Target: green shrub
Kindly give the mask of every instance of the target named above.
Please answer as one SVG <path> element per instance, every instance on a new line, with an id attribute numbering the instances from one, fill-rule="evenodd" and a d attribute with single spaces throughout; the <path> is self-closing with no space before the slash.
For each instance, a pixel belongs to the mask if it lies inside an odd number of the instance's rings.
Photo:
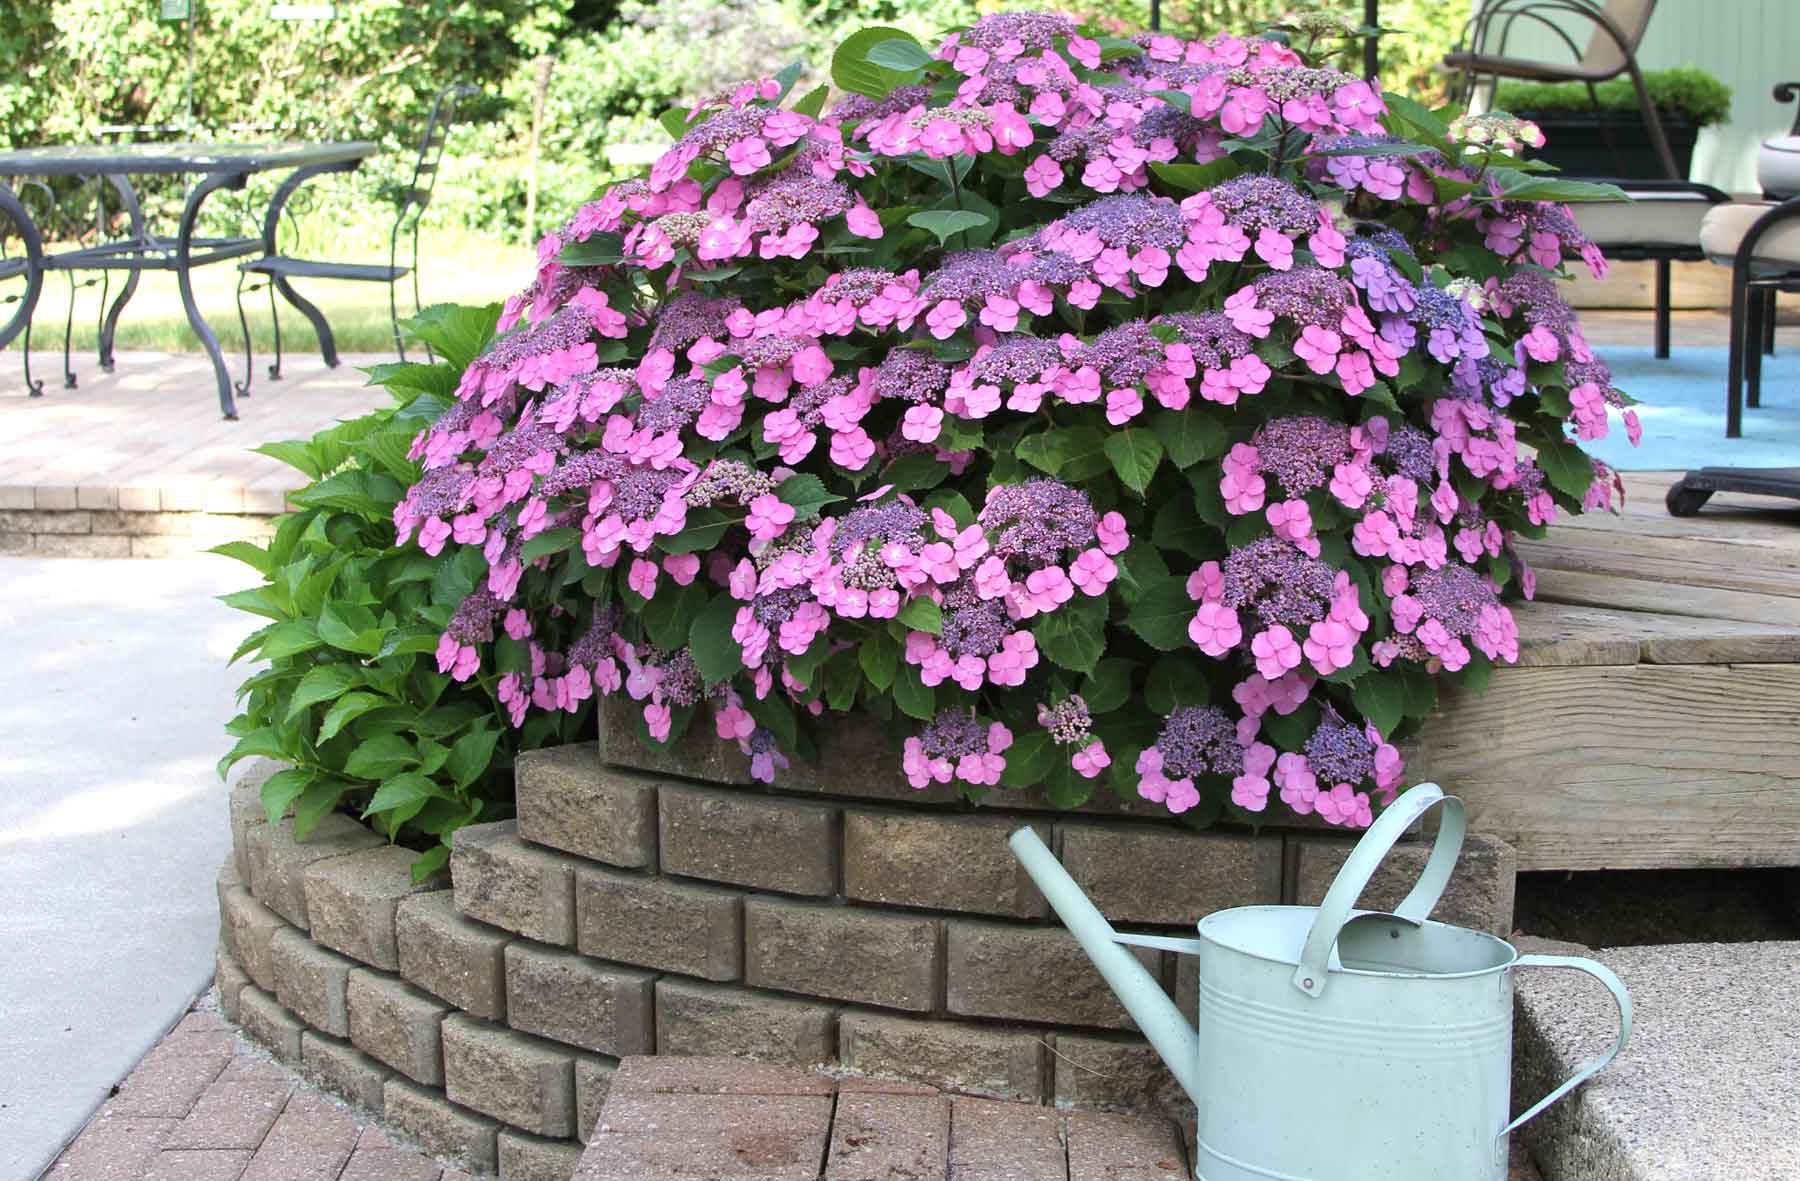
<path id="1" fill-rule="evenodd" d="M 436 558 L 394 545 L 393 509 L 420 471 L 407 454 L 413 440 L 449 404 L 460 373 L 490 341 L 499 309 L 428 308 L 411 326 L 443 358 L 436 364 L 388 364 L 371 370 L 372 381 L 385 384 L 398 403 L 296 441 L 267 444 L 259 449 L 310 476 L 266 545 L 232 541 L 216 551 L 247 563 L 263 577 L 262 585 L 223 597 L 227 604 L 269 621 L 247 638 L 233 658 L 256 657 L 267 663 L 238 690 L 244 709 L 226 728 L 238 741 L 220 763 L 221 774 L 243 757 L 265 756 L 290 765 L 263 784 L 262 801 L 272 823 L 291 808 L 301 836 L 334 809 L 361 814 L 392 839 L 422 853 L 413 871 L 420 880 L 445 864 L 455 828 L 511 814 L 511 766 L 517 751 L 574 739 L 588 715 L 546 714 L 518 730 L 507 724 L 493 692 L 497 675 L 457 683 L 437 671 L 432 654 L 451 614 L 485 571 L 478 552 L 458 550 Z"/>
<path id="2" fill-rule="evenodd" d="M 1733 90 L 1708 72 L 1694 67 L 1680 67 L 1644 73 L 1646 86 L 1659 113 L 1683 115 L 1701 127 L 1726 121 L 1729 117 Z M 1506 82 L 1499 87 L 1494 104 L 1497 109 L 1528 115 L 1541 112 L 1586 112 L 1593 108 L 1586 86 L 1580 83 L 1556 83 Z M 1640 110 L 1636 92 L 1630 78 L 1619 77 L 1595 87 L 1601 109 L 1609 111 L 1634 112 Z"/>

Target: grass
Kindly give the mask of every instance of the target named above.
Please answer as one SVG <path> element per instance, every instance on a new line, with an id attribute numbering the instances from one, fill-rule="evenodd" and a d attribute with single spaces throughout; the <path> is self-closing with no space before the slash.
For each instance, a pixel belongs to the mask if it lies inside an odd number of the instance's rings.
<path id="1" fill-rule="evenodd" d="M 425 304 L 452 302 L 474 304 L 497 302 L 529 283 L 535 258 L 528 247 L 462 231 L 426 229 L 420 237 L 420 295 Z M 297 279 L 295 289 L 324 313 L 341 352 L 394 352 L 386 284 Z M 117 351 L 200 352 L 200 342 L 188 323 L 172 272 L 148 272 L 122 314 L 114 340 Z M 238 273 L 235 260 L 202 268 L 193 273 L 196 302 L 228 357 L 244 348 L 235 300 Z M 350 228 L 339 234 L 340 245 L 329 245 L 330 228 L 306 226 L 294 251 L 302 256 L 350 262 L 385 262 L 387 246 L 384 236 Z M 69 274 L 47 274 L 34 317 L 32 352 L 60 349 L 69 302 Z M 92 358 L 97 348 L 98 322 L 103 309 L 99 284 L 76 288 L 72 342 L 74 353 Z M 317 339 L 306 318 L 280 298 L 283 354 L 317 353 Z M 266 359 L 274 346 L 267 290 L 244 296 L 254 352 Z M 412 312 L 410 277 L 401 281 L 398 296 L 402 320 Z M 115 299 L 125 275 L 114 272 L 107 300 Z M 23 289 L 18 280 L 0 286 L 0 297 Z M 100 279 L 100 272 L 76 272 L 77 283 Z M 0 322 L 12 309 L 0 308 Z M 22 336 L 8 350 L 22 347 Z"/>

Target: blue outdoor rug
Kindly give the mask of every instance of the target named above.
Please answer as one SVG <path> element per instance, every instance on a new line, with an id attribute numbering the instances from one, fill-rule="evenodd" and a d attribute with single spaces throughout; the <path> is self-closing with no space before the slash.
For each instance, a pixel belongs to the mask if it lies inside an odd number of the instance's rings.
<path id="1" fill-rule="evenodd" d="M 1725 394 L 1728 354 L 1725 347 L 1687 347 L 1676 345 L 1670 358 L 1658 361 L 1649 347 L 1612 347 L 1596 349 L 1597 354 L 1613 371 L 1615 385 L 1640 403 L 1637 409 L 1644 428 L 1641 446 L 1631 448 L 1615 414 L 1607 439 L 1579 444 L 1591 455 L 1621 470 L 1682 470 L 1711 465 L 1749 467 L 1800 466 L 1800 350 L 1790 346 L 1763 360 L 1762 407 L 1744 410 L 1742 438 L 1725 439 Z"/>

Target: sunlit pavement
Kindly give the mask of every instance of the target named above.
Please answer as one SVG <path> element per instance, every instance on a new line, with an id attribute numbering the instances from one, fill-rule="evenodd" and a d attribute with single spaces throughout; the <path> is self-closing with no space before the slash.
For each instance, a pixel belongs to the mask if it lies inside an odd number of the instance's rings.
<path id="1" fill-rule="evenodd" d="M 214 879 L 229 846 L 224 787 L 214 771 L 242 669 L 224 663 L 255 621 L 216 602 L 212 596 L 253 584 L 254 572 L 222 557 L 157 562 L 0 558 L 0 1180 L 34 1178 L 139 1057 L 175 1022 L 212 975 L 217 926 Z"/>

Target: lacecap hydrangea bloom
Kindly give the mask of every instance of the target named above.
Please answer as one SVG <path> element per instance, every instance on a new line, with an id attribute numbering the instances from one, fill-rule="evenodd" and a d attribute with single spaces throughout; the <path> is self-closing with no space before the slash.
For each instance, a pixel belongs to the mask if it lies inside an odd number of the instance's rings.
<path id="1" fill-rule="evenodd" d="M 837 51 L 830 86 L 795 89 L 798 68 L 705 99 L 665 117 L 675 141 L 643 178 L 612 185 L 539 243 L 536 282 L 504 305 L 498 336 L 411 451 L 422 472 L 394 516 L 401 539 L 454 560 L 473 586 L 438 640 L 438 669 L 455 679 L 487 678 L 516 723 L 624 692 L 650 742 L 669 743 L 700 719 L 768 780 L 830 738 L 831 719 L 849 711 L 886 720 L 908 781 L 983 792 L 1039 786 L 1066 807 L 1104 786 L 1198 820 L 1286 811 L 1359 827 L 1407 781 L 1398 741 L 1431 710 L 1442 678 L 1474 683 L 1519 655 L 1511 598 L 1532 593 L 1532 573 L 1513 546 L 1563 513 L 1610 507 L 1618 482 L 1576 445 L 1639 424 L 1556 287 L 1567 261 L 1605 269 L 1562 202 L 1605 195 L 1514 157 L 1538 129 L 1501 116 L 1454 122 L 1344 72 L 1342 22 L 1295 17 L 1284 36 L 1102 37 L 1058 15 L 991 15 L 929 47 L 896 30 L 865 30 Z"/>

